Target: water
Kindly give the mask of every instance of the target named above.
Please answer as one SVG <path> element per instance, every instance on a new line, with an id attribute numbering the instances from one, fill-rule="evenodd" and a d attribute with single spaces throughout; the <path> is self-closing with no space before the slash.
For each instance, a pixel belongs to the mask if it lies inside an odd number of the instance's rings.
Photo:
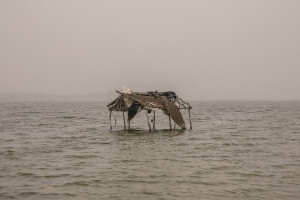
<path id="1" fill-rule="evenodd" d="M 193 130 L 169 130 L 168 118 L 161 113 L 157 113 L 156 132 L 148 132 L 145 112 L 139 113 L 131 124 L 133 131 L 123 131 L 122 113 L 116 113 L 117 124 L 110 133 L 109 128 L 108 112 L 104 102 L 28 102 L 0 103 L 0 199 L 148 199 L 288 199 L 300 199 L 300 102 L 270 102 L 192 102 Z M 184 113 L 186 124 L 188 114 Z"/>

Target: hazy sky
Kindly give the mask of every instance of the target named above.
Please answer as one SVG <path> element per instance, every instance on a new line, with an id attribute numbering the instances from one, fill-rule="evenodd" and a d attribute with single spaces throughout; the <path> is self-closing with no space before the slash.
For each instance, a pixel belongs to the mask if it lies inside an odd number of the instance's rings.
<path id="1" fill-rule="evenodd" d="M 235 99 L 239 100 L 254 99 L 300 100 L 300 0 L 294 0 L 121 0 L 117 1 L 113 0 L 0 0 L 0 93 L 78 94 L 112 92 L 124 85 L 136 91 L 159 90 L 173 90 L 186 99 Z"/>

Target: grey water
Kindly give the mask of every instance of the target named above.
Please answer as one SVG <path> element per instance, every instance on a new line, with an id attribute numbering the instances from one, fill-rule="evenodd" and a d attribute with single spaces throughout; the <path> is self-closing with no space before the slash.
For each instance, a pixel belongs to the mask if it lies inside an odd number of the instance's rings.
<path id="1" fill-rule="evenodd" d="M 149 132 L 145 112 L 138 113 L 131 124 L 132 131 L 124 130 L 122 113 L 115 113 L 116 121 L 112 119 L 113 129 L 109 131 L 109 113 L 106 107 L 106 102 L 0 102 L 0 199 L 143 199 L 272 199 L 300 199 L 300 102 L 294 101 L 208 101 L 190 102 L 193 107 L 191 114 L 193 130 L 169 129 L 169 119 L 162 113 L 156 111 L 156 130 Z M 188 112 L 182 112 L 189 129 Z"/>

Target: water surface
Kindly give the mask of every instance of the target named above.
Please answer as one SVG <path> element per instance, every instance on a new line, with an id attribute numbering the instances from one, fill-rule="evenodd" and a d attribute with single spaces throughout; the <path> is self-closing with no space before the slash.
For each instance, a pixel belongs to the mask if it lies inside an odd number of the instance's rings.
<path id="1" fill-rule="evenodd" d="M 253 102 L 192 102 L 192 112 L 193 130 L 169 130 L 168 118 L 161 113 L 157 113 L 156 131 L 148 132 L 145 112 L 139 112 L 131 125 L 133 130 L 123 131 L 123 121 L 121 113 L 116 113 L 117 125 L 109 132 L 109 115 L 104 102 L 22 102 L 0 103 L 0 199 L 148 199 L 300 199 L 300 102 Z M 187 113 L 183 112 L 188 127 Z"/>

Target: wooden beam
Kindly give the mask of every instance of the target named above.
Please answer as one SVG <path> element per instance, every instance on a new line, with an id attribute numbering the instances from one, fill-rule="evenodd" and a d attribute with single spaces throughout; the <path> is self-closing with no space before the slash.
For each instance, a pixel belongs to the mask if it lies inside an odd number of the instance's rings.
<path id="1" fill-rule="evenodd" d="M 171 117 L 169 114 L 169 120 L 170 130 L 172 130 Z"/>

